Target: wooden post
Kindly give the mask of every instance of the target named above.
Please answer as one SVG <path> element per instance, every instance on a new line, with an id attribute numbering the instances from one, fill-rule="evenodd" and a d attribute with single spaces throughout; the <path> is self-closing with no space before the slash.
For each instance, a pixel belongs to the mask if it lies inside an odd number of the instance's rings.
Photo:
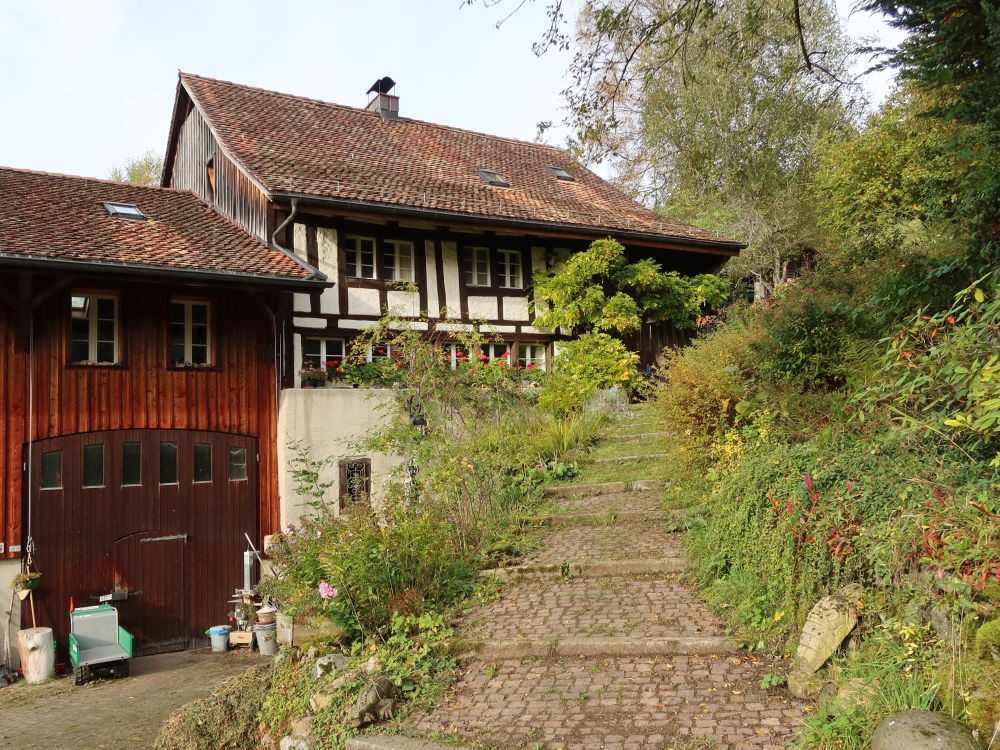
<path id="1" fill-rule="evenodd" d="M 51 628 L 45 627 L 18 630 L 17 636 L 22 670 L 28 684 L 41 684 L 54 675 L 55 659 L 55 652 L 53 646 L 53 632 Z"/>

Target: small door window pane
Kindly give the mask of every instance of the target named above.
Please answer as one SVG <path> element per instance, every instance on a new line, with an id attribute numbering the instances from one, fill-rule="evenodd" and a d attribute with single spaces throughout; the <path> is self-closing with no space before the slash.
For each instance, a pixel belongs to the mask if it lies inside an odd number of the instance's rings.
<path id="1" fill-rule="evenodd" d="M 85 445 L 83 449 L 83 487 L 100 487 L 104 485 L 104 444 L 93 444 L 91 445 Z"/>
<path id="2" fill-rule="evenodd" d="M 122 485 L 141 485 L 141 444 L 138 442 L 124 442 L 122 450 Z"/>
<path id="3" fill-rule="evenodd" d="M 212 479 L 212 465 L 211 444 L 207 443 L 196 443 L 194 446 L 194 482 L 210 482 Z"/>
<path id="4" fill-rule="evenodd" d="M 229 447 L 229 466 L 228 477 L 230 481 L 247 480 L 247 468 L 246 449 L 242 447 Z"/>
<path id="5" fill-rule="evenodd" d="M 40 485 L 41 489 L 58 489 L 62 487 L 62 450 L 56 450 L 41 453 L 40 480 Z"/>
<path id="6" fill-rule="evenodd" d="M 161 442 L 159 459 L 160 469 L 159 484 L 177 484 L 177 447 L 176 443 L 166 442 Z"/>

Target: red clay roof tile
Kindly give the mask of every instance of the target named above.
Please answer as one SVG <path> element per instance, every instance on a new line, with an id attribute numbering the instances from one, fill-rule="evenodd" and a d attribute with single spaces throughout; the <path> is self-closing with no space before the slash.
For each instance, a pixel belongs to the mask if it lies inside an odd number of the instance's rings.
<path id="1" fill-rule="evenodd" d="M 0 256 L 16 259 L 71 261 L 99 264 L 125 264 L 172 270 L 200 271 L 251 279 L 264 277 L 298 282 L 310 279 L 312 271 L 286 254 L 262 245 L 202 203 L 192 193 L 153 187 L 143 187 L 87 178 L 0 167 L 0 193 L 5 201 L 0 216 Z M 148 217 L 144 220 L 109 217 L 103 202 L 134 203 Z"/>
<path id="2" fill-rule="evenodd" d="M 740 244 L 651 211 L 573 160 L 568 152 L 551 146 L 514 140 L 405 118 L 391 120 L 369 111 L 182 73 L 180 80 L 224 147 L 271 195 L 285 193 L 351 200 L 509 220 L 539 222 L 658 235 L 665 240 L 723 243 L 733 250 Z M 476 173 L 480 168 L 494 169 L 510 182 L 510 188 L 488 186 Z M 546 173 L 548 165 L 563 167 L 576 178 L 572 183 Z"/>

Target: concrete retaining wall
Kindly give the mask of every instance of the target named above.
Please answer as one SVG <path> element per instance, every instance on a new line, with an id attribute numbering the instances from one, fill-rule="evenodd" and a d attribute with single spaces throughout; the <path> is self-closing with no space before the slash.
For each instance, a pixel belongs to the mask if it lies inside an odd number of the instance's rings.
<path id="1" fill-rule="evenodd" d="M 360 451 L 351 445 L 371 430 L 388 422 L 386 408 L 391 406 L 396 392 L 390 389 L 358 389 L 338 388 L 302 389 L 283 389 L 279 402 L 277 455 L 282 529 L 297 522 L 309 509 L 302 498 L 296 495 L 289 463 L 294 454 L 288 447 L 292 441 L 301 440 L 313 459 L 334 458 L 321 480 L 334 483 L 327 491 L 327 501 L 334 505 L 345 489 L 340 487 L 338 461 L 344 458 L 367 456 L 371 461 L 372 479 L 372 500 L 377 503 L 383 492 L 389 473 L 403 461 L 398 456 Z"/>

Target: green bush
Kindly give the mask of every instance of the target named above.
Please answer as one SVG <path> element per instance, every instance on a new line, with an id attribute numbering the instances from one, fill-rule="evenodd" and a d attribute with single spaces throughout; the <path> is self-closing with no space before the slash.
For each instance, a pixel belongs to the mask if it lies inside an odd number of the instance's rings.
<path id="1" fill-rule="evenodd" d="M 994 284 L 983 287 L 977 285 L 962 291 L 950 309 L 934 313 L 923 311 L 915 315 L 893 336 L 884 341 L 885 348 L 881 361 L 884 378 L 855 397 L 866 412 L 886 404 L 902 423 L 921 432 L 946 436 L 957 447 L 992 461 L 993 466 L 1000 468 L 1000 293 L 1000 286 Z"/>
<path id="2" fill-rule="evenodd" d="M 553 374 L 544 381 L 539 398 L 539 407 L 551 414 L 564 415 L 580 411 L 588 405 L 598 389 L 619 388 L 631 396 L 644 386 L 644 381 L 638 371 L 639 356 L 628 350 L 622 341 L 604 333 L 591 332 L 580 335 L 577 339 L 561 343 L 553 364 Z"/>

